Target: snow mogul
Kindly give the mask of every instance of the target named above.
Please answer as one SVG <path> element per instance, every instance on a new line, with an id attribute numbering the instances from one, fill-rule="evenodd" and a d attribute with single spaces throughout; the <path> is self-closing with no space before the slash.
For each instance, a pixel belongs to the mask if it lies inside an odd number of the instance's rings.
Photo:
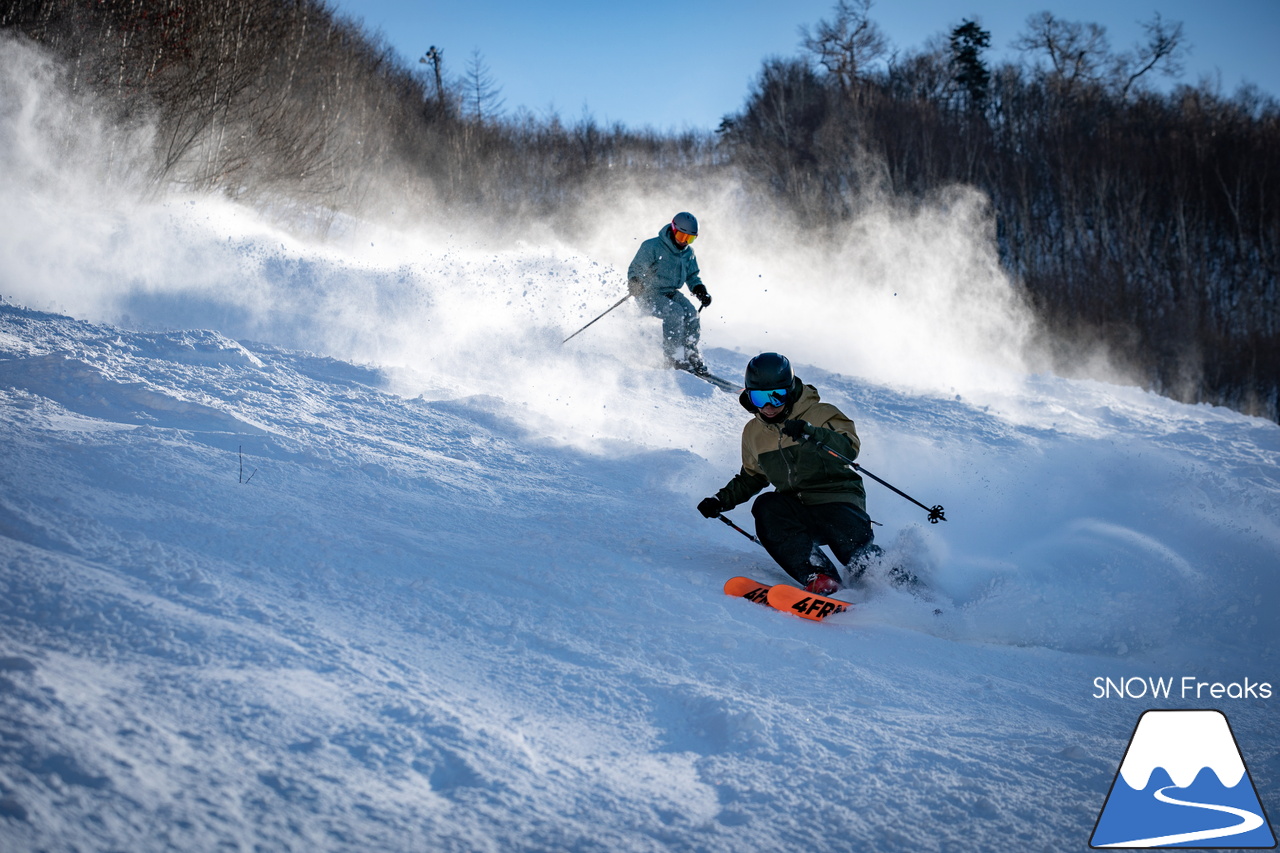
<path id="1" fill-rule="evenodd" d="M 854 582 L 866 571 L 865 558 L 876 551 L 863 480 L 846 462 L 840 462 L 819 444 L 852 460 L 858 456 L 861 444 L 853 422 L 834 405 L 821 402 L 817 389 L 795 377 L 787 357 L 768 351 L 751 359 L 745 370 L 745 387 L 738 400 L 753 417 L 742 429 L 742 469 L 712 497 L 705 498 L 696 507 L 705 518 L 715 518 L 750 499 L 770 484 L 775 490 L 758 496 L 752 508 L 758 539 L 773 559 L 811 594 L 828 595 L 842 588 L 841 573 L 819 546 L 828 545 Z"/>
<path id="2" fill-rule="evenodd" d="M 628 269 L 628 291 L 645 311 L 661 320 L 663 332 L 663 350 L 668 366 L 706 376 L 709 371 L 699 351 L 700 325 L 698 312 L 711 304 L 711 297 L 701 280 L 699 267 L 692 245 L 698 234 L 698 222 L 690 212 L 680 212 L 654 237 L 643 242 Z M 691 302 L 679 290 L 685 285 L 702 306 L 696 311 Z"/>

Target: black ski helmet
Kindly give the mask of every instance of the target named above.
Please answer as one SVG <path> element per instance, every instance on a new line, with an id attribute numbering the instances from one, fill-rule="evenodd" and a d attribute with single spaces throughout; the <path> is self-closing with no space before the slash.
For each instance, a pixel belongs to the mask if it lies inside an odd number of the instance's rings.
<path id="1" fill-rule="evenodd" d="M 674 229 L 680 232 L 696 236 L 698 233 L 698 224 L 696 219 L 691 213 L 685 212 L 679 212 L 673 218 L 671 224 Z"/>
<path id="2" fill-rule="evenodd" d="M 745 390 L 759 390 L 790 389 L 794 382 L 794 375 L 789 361 L 786 357 L 774 352 L 766 352 L 758 355 L 750 360 L 745 370 Z"/>

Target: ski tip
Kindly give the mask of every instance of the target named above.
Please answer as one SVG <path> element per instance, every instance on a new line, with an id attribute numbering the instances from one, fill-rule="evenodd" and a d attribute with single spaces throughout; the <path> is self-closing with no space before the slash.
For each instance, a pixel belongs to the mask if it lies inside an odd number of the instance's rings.
<path id="1" fill-rule="evenodd" d="M 822 621 L 831 616 L 850 610 L 853 605 L 849 602 L 807 592 L 803 589 L 784 584 L 772 586 L 767 595 L 767 603 L 776 609 L 814 621 Z"/>
<path id="2" fill-rule="evenodd" d="M 728 579 L 724 585 L 724 593 L 731 596 L 747 598 L 763 604 L 772 585 L 756 581 L 750 578 L 739 576 Z"/>

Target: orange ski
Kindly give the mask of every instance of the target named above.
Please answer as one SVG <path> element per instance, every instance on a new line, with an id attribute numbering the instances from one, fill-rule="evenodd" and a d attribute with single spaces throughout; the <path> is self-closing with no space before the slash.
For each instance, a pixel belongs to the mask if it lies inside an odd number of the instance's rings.
<path id="1" fill-rule="evenodd" d="M 815 621 L 821 621 L 834 614 L 845 612 L 852 606 L 850 603 L 808 592 L 803 589 L 784 584 L 780 584 L 769 588 L 767 595 L 767 603 L 776 609 Z"/>
<path id="2" fill-rule="evenodd" d="M 760 604 L 767 604 L 766 598 L 771 588 L 769 584 L 761 583 L 746 577 L 732 577 L 724 584 L 724 591 L 726 595 L 743 597 Z"/>

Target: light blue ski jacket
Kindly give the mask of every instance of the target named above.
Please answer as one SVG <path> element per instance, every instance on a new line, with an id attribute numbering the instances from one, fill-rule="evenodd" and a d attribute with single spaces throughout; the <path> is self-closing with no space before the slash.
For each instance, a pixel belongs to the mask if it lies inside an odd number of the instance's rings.
<path id="1" fill-rule="evenodd" d="M 696 287 L 702 284 L 698 264 L 692 246 L 687 246 L 682 249 L 675 244 L 670 224 L 662 228 L 657 237 L 646 240 L 641 245 L 628 269 L 628 283 L 632 295 L 653 301 L 658 296 L 670 297 L 687 284 L 691 292 Z"/>

